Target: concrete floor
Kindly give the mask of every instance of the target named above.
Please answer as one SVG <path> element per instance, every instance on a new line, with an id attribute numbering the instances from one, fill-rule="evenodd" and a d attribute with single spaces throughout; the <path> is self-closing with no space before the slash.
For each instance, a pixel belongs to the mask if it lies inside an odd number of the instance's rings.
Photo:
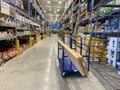
<path id="1" fill-rule="evenodd" d="M 61 77 L 60 69 L 57 60 L 57 44 L 56 40 L 58 39 L 56 35 L 51 36 L 53 37 L 49 37 L 41 41 L 37 44 L 35 45 L 31 48 L 26 51 L 20 56 L 13 59 L 9 61 L 0 67 L 0 90 L 105 90 L 104 88 L 90 71 L 90 75 L 88 77 L 72 76 L 74 77 L 69 76 L 65 78 Z"/>

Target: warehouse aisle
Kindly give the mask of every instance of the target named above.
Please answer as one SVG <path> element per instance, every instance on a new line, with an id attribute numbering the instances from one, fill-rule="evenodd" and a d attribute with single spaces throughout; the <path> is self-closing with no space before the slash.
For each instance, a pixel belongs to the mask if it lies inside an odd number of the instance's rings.
<path id="1" fill-rule="evenodd" d="M 45 39 L 26 51 L 19 57 L 17 57 L 12 60 L 11 60 L 1 67 L 0 68 L 0 90 L 104 90 L 104 88 L 103 87 L 93 75 L 91 72 L 89 76 L 87 77 L 89 78 L 76 76 L 72 77 L 62 78 L 60 72 L 60 71 L 57 60 L 57 45 L 56 40 L 58 39 L 56 35 L 51 36 L 53 37 L 49 37 Z"/>

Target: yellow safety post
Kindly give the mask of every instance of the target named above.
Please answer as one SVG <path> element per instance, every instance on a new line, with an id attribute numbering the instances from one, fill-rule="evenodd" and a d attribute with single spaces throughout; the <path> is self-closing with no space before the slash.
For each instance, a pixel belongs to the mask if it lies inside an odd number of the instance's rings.
<path id="1" fill-rule="evenodd" d="M 20 56 L 20 46 L 19 41 L 20 40 L 16 39 L 16 43 L 17 55 Z"/>
<path id="2" fill-rule="evenodd" d="M 47 34 L 45 34 L 45 37 L 47 37 Z"/>
<path id="3" fill-rule="evenodd" d="M 44 38 L 46 38 L 46 34 L 45 33 Z"/>
<path id="4" fill-rule="evenodd" d="M 44 38 L 42 34 L 41 36 L 41 40 Z"/>
<path id="5" fill-rule="evenodd" d="M 45 37 L 45 33 L 43 37 L 44 39 Z"/>
<path id="6" fill-rule="evenodd" d="M 41 34 L 39 37 L 41 41 Z"/>
<path id="7" fill-rule="evenodd" d="M 30 46 L 31 48 L 33 45 L 33 40 L 31 36 L 29 40 Z"/>
<path id="8" fill-rule="evenodd" d="M 46 36 L 46 34 L 44 34 L 44 39 Z"/>
<path id="9" fill-rule="evenodd" d="M 44 38 L 44 33 L 42 36 L 42 41 Z"/>
<path id="10" fill-rule="evenodd" d="M 38 43 L 38 36 L 36 36 L 36 43 Z"/>
<path id="11" fill-rule="evenodd" d="M 48 35 L 49 34 L 46 34 L 46 38 Z"/>

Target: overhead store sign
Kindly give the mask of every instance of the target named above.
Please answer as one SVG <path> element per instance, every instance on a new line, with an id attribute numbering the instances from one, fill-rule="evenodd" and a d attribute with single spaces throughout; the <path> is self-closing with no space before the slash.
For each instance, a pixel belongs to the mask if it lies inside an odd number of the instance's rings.
<path id="1" fill-rule="evenodd" d="M 51 29 L 58 29 L 58 24 L 54 23 L 52 24 L 51 25 Z"/>

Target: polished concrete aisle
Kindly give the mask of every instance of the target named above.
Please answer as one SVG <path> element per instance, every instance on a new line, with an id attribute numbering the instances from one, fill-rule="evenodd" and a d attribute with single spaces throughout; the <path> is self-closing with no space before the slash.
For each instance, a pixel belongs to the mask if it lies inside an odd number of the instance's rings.
<path id="1" fill-rule="evenodd" d="M 103 86 L 99 83 L 97 79 L 94 77 L 92 73 L 87 77 L 73 76 L 69 76 L 66 78 L 62 78 L 57 60 L 57 44 L 56 40 L 58 39 L 56 35 L 51 36 L 53 37 L 49 37 L 41 41 L 37 44 L 23 53 L 21 56 L 17 57 L 12 60 L 9 61 L 0 67 L 0 90 L 104 90 Z"/>

